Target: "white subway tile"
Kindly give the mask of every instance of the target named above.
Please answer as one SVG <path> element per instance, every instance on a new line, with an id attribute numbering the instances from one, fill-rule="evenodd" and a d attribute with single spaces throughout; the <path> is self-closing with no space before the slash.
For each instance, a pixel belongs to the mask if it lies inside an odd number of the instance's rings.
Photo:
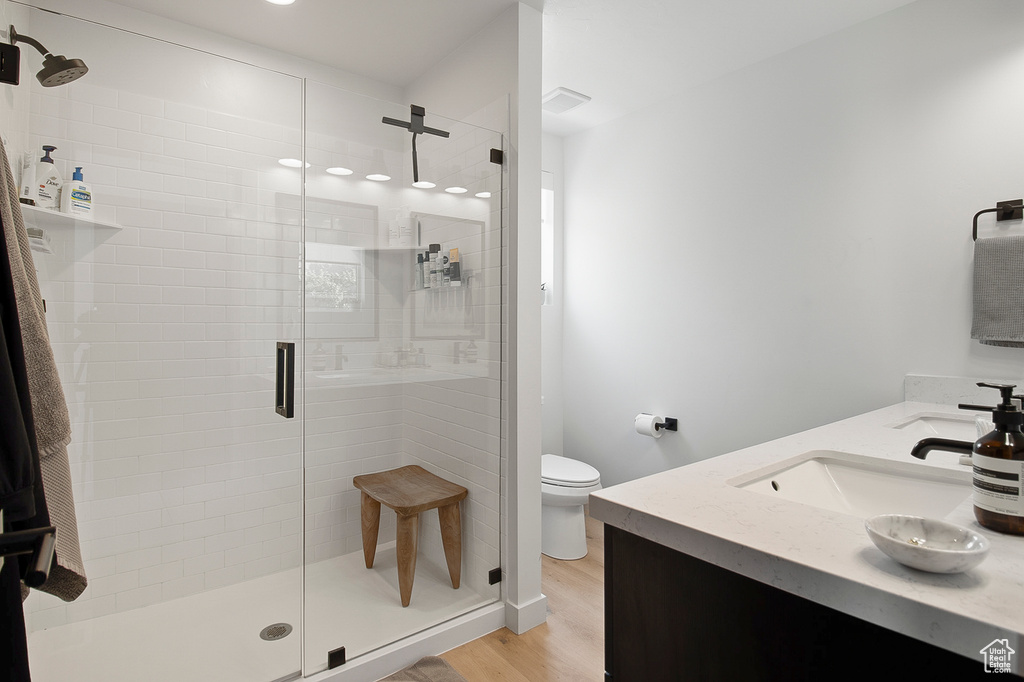
<path id="1" fill-rule="evenodd" d="M 171 213 L 181 213 L 185 212 L 185 202 L 184 197 L 177 195 L 161 191 L 141 190 L 133 190 L 138 192 L 139 200 L 139 205 L 141 208 L 154 210 Z M 165 229 L 170 227 L 173 216 L 165 215 Z"/>
<path id="2" fill-rule="evenodd" d="M 168 119 L 191 124 L 206 125 L 207 113 L 205 109 L 176 102 L 168 101 L 164 105 L 164 111 L 163 116 Z"/>
<path id="3" fill-rule="evenodd" d="M 133 590 L 118 592 L 115 596 L 116 607 L 117 611 L 131 610 L 157 603 L 161 600 L 161 585 L 151 585 Z"/>
<path id="4" fill-rule="evenodd" d="M 163 153 L 163 139 L 141 133 L 124 130 L 117 130 L 115 140 L 112 142 L 105 138 L 97 143 L 115 146 L 123 149 L 153 154 L 159 154 Z"/>
<path id="5" fill-rule="evenodd" d="M 118 90 L 96 86 L 89 83 L 85 81 L 78 81 L 67 86 L 69 97 L 75 100 L 91 104 L 107 107 L 116 107 L 118 100 Z"/>
<path id="6" fill-rule="evenodd" d="M 163 175 L 155 172 L 144 170 L 118 169 L 117 174 L 117 182 L 119 186 L 154 192 L 163 192 Z"/>
<path id="7" fill-rule="evenodd" d="M 141 115 L 139 131 L 146 134 L 164 138 L 183 140 L 185 136 L 185 123 L 170 119 L 147 115 Z"/>
<path id="8" fill-rule="evenodd" d="M 67 121 L 66 130 L 67 137 L 96 146 L 118 147 L 118 132 L 116 128 L 78 121 Z"/>
<path id="9" fill-rule="evenodd" d="M 164 101 L 159 99 L 141 95 L 125 90 L 118 90 L 118 107 L 124 110 L 156 117 L 164 117 Z"/>
<path id="10" fill-rule="evenodd" d="M 165 138 L 163 144 L 163 153 L 167 156 L 190 161 L 205 162 L 207 155 L 207 146 L 196 142 L 190 142 L 183 139 L 179 139 Z"/>
<path id="11" fill-rule="evenodd" d="M 118 129 L 136 132 L 140 130 L 140 116 L 138 113 L 100 106 L 91 107 L 91 122 L 100 125 Z M 81 118 L 77 120 L 89 121 L 89 118 Z"/>
<path id="12" fill-rule="evenodd" d="M 163 562 L 168 562 L 186 559 L 204 554 L 204 541 L 201 539 L 193 539 L 177 543 L 165 545 L 161 548 L 161 556 Z"/>
<path id="13" fill-rule="evenodd" d="M 144 586 L 162 583 L 182 577 L 183 573 L 183 561 L 177 561 L 172 563 L 162 564 L 141 569 L 138 571 L 139 581 L 139 586 Z"/>

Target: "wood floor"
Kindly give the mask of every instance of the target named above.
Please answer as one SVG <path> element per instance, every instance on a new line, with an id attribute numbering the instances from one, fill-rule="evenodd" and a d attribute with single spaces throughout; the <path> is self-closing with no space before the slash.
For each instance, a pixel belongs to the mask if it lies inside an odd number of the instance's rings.
<path id="1" fill-rule="evenodd" d="M 443 657 L 470 682 L 510 681 L 515 682 L 538 682 L 556 680 L 597 682 L 604 679 L 604 643 L 603 580 L 604 569 L 603 528 L 601 523 L 587 517 L 588 556 L 578 561 L 558 561 L 542 555 L 542 590 L 548 598 L 547 622 L 519 636 L 504 628 L 445 653 Z"/>

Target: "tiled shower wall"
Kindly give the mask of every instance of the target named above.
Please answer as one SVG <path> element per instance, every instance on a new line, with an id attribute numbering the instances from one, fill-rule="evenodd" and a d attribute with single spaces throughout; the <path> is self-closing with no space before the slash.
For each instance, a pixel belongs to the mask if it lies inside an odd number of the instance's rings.
<path id="1" fill-rule="evenodd" d="M 81 164 L 97 195 L 97 217 L 124 227 L 49 230 L 55 254 L 36 256 L 44 297 L 48 300 L 48 324 L 73 420 L 74 434 L 70 454 L 83 548 L 91 586 L 74 604 L 35 593 L 27 604 L 33 629 L 127 610 L 298 566 L 302 551 L 303 492 L 298 420 L 284 421 L 272 411 L 274 342 L 300 338 L 300 172 L 277 165 L 279 157 L 301 158 L 299 127 L 290 122 L 266 122 L 79 82 L 57 91 L 35 88 L 31 97 L 29 148 L 52 143 L 64 177 Z M 351 476 L 414 462 L 471 489 L 464 510 L 464 574 L 466 583 L 482 585 L 486 570 L 498 565 L 498 255 L 480 253 L 477 302 L 493 343 L 480 342 L 477 377 L 402 384 L 393 380 L 370 384 L 306 372 L 305 416 L 307 561 L 360 550 L 358 493 L 351 486 Z M 422 347 L 437 371 L 450 362 L 452 341 L 409 339 L 405 268 L 393 274 L 401 284 L 379 284 L 373 296 L 380 322 L 374 336 L 353 338 L 326 323 L 307 328 L 307 354 L 322 340 L 329 353 L 324 375 L 339 374 L 337 365 L 372 371 L 380 349 L 410 342 Z M 364 248 L 380 243 L 382 221 L 339 192 L 340 199 L 307 198 L 307 239 Z M 355 166 L 373 152 L 353 142 L 310 137 L 313 160 L 320 150 Z M 425 523 L 423 555 L 444 563 L 431 523 Z M 457 213 L 455 205 L 432 203 L 424 211 Z M 391 199 L 378 197 L 365 204 L 378 213 Z M 489 219 L 489 229 L 501 230 L 496 215 Z M 381 542 L 390 540 L 387 516 Z M 465 144 L 448 148 L 465 154 Z"/>
<path id="2" fill-rule="evenodd" d="M 343 232 L 320 232 L 313 238 L 359 246 L 373 244 L 364 254 L 366 268 L 376 273 L 377 336 L 369 339 L 352 338 L 357 332 L 334 319 L 326 323 L 307 309 L 307 354 L 322 344 L 328 351 L 325 371 L 306 371 L 307 434 L 306 443 L 307 479 L 307 556 L 320 559 L 361 550 L 359 491 L 352 486 L 351 476 L 412 463 L 470 489 L 463 507 L 463 583 L 484 594 L 498 594 L 488 583 L 488 571 L 499 566 L 499 411 L 501 226 L 500 205 L 501 169 L 489 161 L 490 148 L 501 144 L 498 134 L 446 121 L 438 125 L 452 131 L 451 139 L 420 141 L 421 174 L 439 183 L 437 192 L 397 190 L 376 205 L 383 216 L 400 207 L 403 213 L 451 216 L 451 220 L 433 219 L 420 236 L 423 247 L 434 242 L 458 247 L 470 282 L 464 289 L 415 290 L 412 266 L 416 250 L 385 248 L 388 236 L 379 228 L 375 242 L 351 226 Z M 362 159 L 353 157 L 354 142 L 326 135 L 307 134 L 312 166 L 360 164 Z M 421 526 L 420 559 L 445 566 L 436 512 L 428 512 Z M 494 200 L 446 195 L 439 188 L 468 180 L 475 182 L 473 193 L 489 187 Z M 394 514 L 384 508 L 379 539 L 382 544 L 394 540 Z M 380 367 L 395 362 L 394 349 L 423 350 L 425 368 L 413 363 L 407 353 L 400 353 L 397 367 Z M 344 189 L 351 182 L 337 179 L 329 186 L 336 196 L 350 198 Z M 307 198 L 307 221 L 311 206 L 326 207 L 333 201 Z M 424 309 L 435 313 L 430 330 L 423 329 Z M 472 361 L 465 355 L 471 339 L 478 354 Z M 400 169 L 404 158 L 391 161 Z M 342 346 L 343 358 L 333 351 Z M 354 204 L 344 210 L 354 215 Z"/>
<path id="3" fill-rule="evenodd" d="M 63 89 L 32 92 L 30 124 L 32 150 L 51 143 L 65 178 L 80 164 L 95 193 L 97 218 L 122 224 L 120 231 L 103 227 L 51 228 L 54 255 L 36 254 L 51 338 L 72 416 L 73 438 L 69 452 L 89 588 L 76 602 L 66 605 L 41 593 L 29 599 L 33 629 L 133 608 L 225 585 L 300 565 L 302 500 L 299 428 L 273 413 L 274 341 L 300 337 L 300 249 L 299 174 L 279 167 L 276 159 L 301 155 L 298 121 L 267 123 L 79 82 Z M 300 95 L 297 82 L 280 96 Z"/>

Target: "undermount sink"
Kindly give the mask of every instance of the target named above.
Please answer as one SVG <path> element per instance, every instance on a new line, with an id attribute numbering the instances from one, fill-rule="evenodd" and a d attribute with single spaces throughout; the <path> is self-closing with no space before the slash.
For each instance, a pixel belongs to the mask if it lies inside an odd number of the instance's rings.
<path id="1" fill-rule="evenodd" d="M 890 425 L 888 427 L 909 433 L 920 439 L 931 437 L 938 437 L 973 442 L 978 438 L 974 415 L 957 415 L 938 413 L 919 413 Z"/>
<path id="2" fill-rule="evenodd" d="M 972 495 L 971 471 L 946 470 L 915 463 L 893 461 L 834 451 L 808 452 L 747 473 L 726 481 L 729 485 L 756 493 L 864 518 L 881 514 L 896 513 L 942 519 Z"/>

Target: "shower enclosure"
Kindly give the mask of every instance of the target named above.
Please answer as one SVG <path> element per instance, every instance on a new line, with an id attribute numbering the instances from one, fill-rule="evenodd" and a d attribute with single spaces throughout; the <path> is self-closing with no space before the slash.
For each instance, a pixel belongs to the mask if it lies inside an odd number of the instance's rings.
<path id="1" fill-rule="evenodd" d="M 382 119 L 411 120 L 408 107 L 61 15 L 12 5 L 19 29 L 89 63 L 88 76 L 69 85 L 45 89 L 26 77 L 2 106 L 8 151 L 14 159 L 50 143 L 65 178 L 78 165 L 95 189 L 95 223 L 25 208 L 26 223 L 43 230 L 35 257 L 52 340 L 73 423 L 72 476 L 89 588 L 72 604 L 35 592 L 26 601 L 33 680 L 280 680 L 315 674 L 342 660 L 350 661 L 498 600 L 500 502 L 502 314 L 502 134 L 425 112 L 427 125 L 450 134 L 416 139 L 419 186 L 413 188 L 412 135 Z M 435 510 L 422 514 L 411 604 L 401 607 L 395 553 L 395 514 L 384 508 L 373 569 L 364 566 L 359 497 L 352 477 L 414 464 L 469 490 L 461 509 L 461 587 L 451 588 Z M 418 262 L 433 246 L 453 262 L 430 273 Z M 280 383 L 279 360 L 294 357 L 293 393 Z M 27 70 L 38 56 L 23 52 Z"/>

